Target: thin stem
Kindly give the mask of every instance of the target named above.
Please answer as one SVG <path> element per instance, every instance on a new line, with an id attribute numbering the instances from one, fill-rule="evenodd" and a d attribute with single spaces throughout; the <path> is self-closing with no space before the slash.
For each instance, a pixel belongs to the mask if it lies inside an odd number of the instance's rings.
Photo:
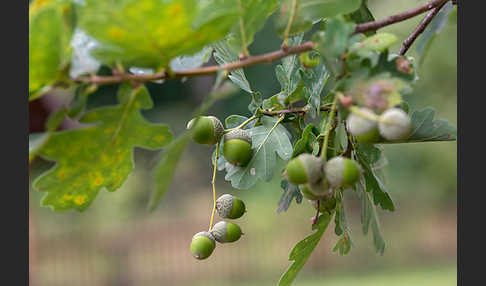
<path id="1" fill-rule="evenodd" d="M 399 55 L 404 55 L 408 50 L 421 33 L 423 33 L 426 28 L 431 22 L 435 16 L 439 13 L 440 10 L 447 1 L 442 1 L 444 2 L 439 5 L 438 5 L 428 13 L 407 39 L 404 40 L 401 49 L 400 47 Z"/>
<path id="2" fill-rule="evenodd" d="M 313 42 L 309 41 L 299 45 L 293 46 L 285 50 L 280 50 L 255 56 L 251 56 L 244 60 L 224 64 L 220 66 L 219 65 L 215 65 L 180 71 L 174 71 L 171 77 L 166 71 L 164 71 L 152 74 L 130 74 L 126 73 L 117 75 L 107 76 L 100 76 L 96 75 L 88 77 L 78 77 L 73 80 L 77 82 L 83 82 L 94 83 L 100 85 L 117 83 L 127 81 L 145 82 L 162 79 L 171 78 L 189 77 L 212 74 L 221 70 L 230 71 L 262 63 L 271 63 L 287 56 L 312 50 L 314 46 Z"/>
<path id="3" fill-rule="evenodd" d="M 244 55 L 248 57 L 250 55 L 248 50 L 247 47 L 246 35 L 245 30 L 244 23 L 242 15 L 239 16 L 239 21 L 240 33 L 242 40 L 242 48 Z M 240 12 L 241 13 L 243 13 L 243 9 L 242 5 L 241 0 L 238 1 Z"/>
<path id="4" fill-rule="evenodd" d="M 277 115 L 291 113 L 305 113 L 309 111 L 310 107 L 306 106 L 307 107 L 300 107 L 292 108 L 281 110 L 265 110 L 264 109 L 263 114 L 272 116 L 273 115 Z M 325 111 L 329 110 L 329 108 L 331 104 L 329 103 L 328 103 L 321 106 L 320 105 L 320 109 L 321 111 Z"/>
<path id="5" fill-rule="evenodd" d="M 214 216 L 216 208 L 216 192 L 215 183 L 217 167 L 218 163 L 220 146 L 220 142 L 218 142 L 216 146 L 216 150 L 215 161 L 213 170 L 212 185 L 213 205 L 210 221 L 209 228 L 208 232 L 209 231 L 212 229 L 213 225 Z"/>
<path id="6" fill-rule="evenodd" d="M 319 211 L 320 207 L 320 200 L 317 200 L 317 210 L 315 215 L 312 220 L 312 225 L 313 225 L 317 223 L 320 210 Z"/>
<path id="7" fill-rule="evenodd" d="M 356 25 L 354 33 L 356 34 L 379 29 L 386 26 L 409 19 L 430 10 L 442 5 L 449 0 L 432 0 L 422 5 L 406 11 L 398 14 L 392 15 L 381 20 L 374 21 L 358 24 Z"/>
<path id="8" fill-rule="evenodd" d="M 297 0 L 293 0 L 292 3 L 289 20 L 287 24 L 286 28 L 284 32 L 284 43 L 287 47 L 288 45 L 288 35 L 289 37 L 291 27 L 294 20 L 295 14 L 296 9 L 297 11 L 297 4 L 298 4 Z"/>
<path id="9" fill-rule="evenodd" d="M 351 106 L 350 108 L 349 106 L 349 110 L 353 113 L 363 118 L 373 121 L 378 122 L 380 121 L 380 117 L 378 115 L 370 114 L 362 112 L 359 108 L 355 106 Z"/>
<path id="10" fill-rule="evenodd" d="M 244 127 L 252 121 L 256 119 L 257 118 L 259 117 L 255 115 L 254 115 L 236 127 L 228 129 L 225 130 L 224 133 L 225 134 L 237 129 L 240 129 Z"/>
<path id="11" fill-rule="evenodd" d="M 331 127 L 332 123 L 334 120 L 336 108 L 337 101 L 339 96 L 335 94 L 335 96 L 332 103 L 331 110 L 329 114 L 328 121 L 327 121 L 324 134 L 325 134 L 323 145 L 321 151 L 321 158 L 325 161 L 327 161 L 327 148 L 329 137 Z"/>
<path id="12" fill-rule="evenodd" d="M 257 154 L 260 150 L 264 144 L 265 144 L 269 137 L 277 126 L 282 122 L 285 117 L 286 116 L 280 116 L 280 118 L 278 120 L 270 130 L 263 140 L 262 142 L 256 151 L 255 154 Z M 251 159 L 255 158 L 255 156 Z"/>

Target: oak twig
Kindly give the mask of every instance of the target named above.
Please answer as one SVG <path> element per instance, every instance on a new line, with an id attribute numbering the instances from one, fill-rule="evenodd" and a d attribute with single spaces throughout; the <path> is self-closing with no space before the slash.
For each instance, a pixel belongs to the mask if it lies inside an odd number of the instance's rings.
<path id="1" fill-rule="evenodd" d="M 315 44 L 310 41 L 295 46 L 282 48 L 279 50 L 255 56 L 250 56 L 245 59 L 221 65 L 215 65 L 190 69 L 182 71 L 166 71 L 150 74 L 139 74 L 121 73 L 108 76 L 102 76 L 94 75 L 74 78 L 73 81 L 79 83 L 89 83 L 97 85 L 111 84 L 128 81 L 141 83 L 151 81 L 172 78 L 177 78 L 188 77 L 212 74 L 223 70 L 228 72 L 234 70 L 262 63 L 271 63 L 293 54 L 298 54 L 312 50 Z M 425 12 L 436 8 L 440 9 L 448 0 L 432 0 L 427 3 L 407 11 L 380 20 L 357 24 L 355 28 L 354 34 L 361 33 L 382 28 L 389 25 L 406 20 Z"/>
<path id="2" fill-rule="evenodd" d="M 204 75 L 215 73 L 221 70 L 231 71 L 237 69 L 250 66 L 261 63 L 270 63 L 290 55 L 302 53 L 313 49 L 314 45 L 311 41 L 309 41 L 296 46 L 290 47 L 285 50 L 280 50 L 260 55 L 251 56 L 244 60 L 224 64 L 220 66 L 219 65 L 215 65 L 191 69 L 184 71 L 173 71 L 171 76 L 167 71 L 151 74 L 121 74 L 109 76 L 99 76 L 95 75 L 90 77 L 79 77 L 73 80 L 79 82 L 92 83 L 97 85 L 118 83 L 125 81 L 133 81 L 144 82 L 169 78 L 177 78 Z"/>
<path id="3" fill-rule="evenodd" d="M 408 50 L 421 33 L 423 33 L 426 28 L 444 5 L 449 0 L 446 0 L 441 3 L 431 10 L 424 18 L 414 30 L 407 39 L 404 40 L 402 46 L 399 51 L 398 55 L 404 55 Z"/>
<path id="4" fill-rule="evenodd" d="M 432 0 L 422 5 L 409 10 L 398 14 L 392 15 L 381 20 L 357 24 L 355 28 L 354 34 L 366 32 L 372 30 L 376 30 L 389 25 L 409 19 L 430 10 L 443 5 L 450 0 Z"/>

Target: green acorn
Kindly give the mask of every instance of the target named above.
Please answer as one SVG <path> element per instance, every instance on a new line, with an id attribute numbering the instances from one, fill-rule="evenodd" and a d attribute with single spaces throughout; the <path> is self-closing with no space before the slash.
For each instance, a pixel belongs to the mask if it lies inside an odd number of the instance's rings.
<path id="1" fill-rule="evenodd" d="M 328 198 L 330 199 L 320 199 L 319 206 L 319 212 L 322 213 L 328 212 L 329 213 L 333 211 L 335 209 L 336 205 L 336 199 L 333 197 Z M 317 200 L 309 200 L 309 201 L 314 208 L 315 209 L 317 210 Z"/>
<path id="2" fill-rule="evenodd" d="M 221 243 L 234 242 L 238 240 L 241 236 L 242 235 L 241 228 L 236 224 L 229 222 L 224 221 L 220 221 L 214 225 L 210 232 L 215 239 L 217 241 Z"/>
<path id="3" fill-rule="evenodd" d="M 229 194 L 225 194 L 221 196 L 216 200 L 216 209 L 220 217 L 224 218 L 235 219 L 240 218 L 244 214 L 246 210 L 245 205 L 243 201 L 237 197 L 233 196 Z"/>
<path id="4" fill-rule="evenodd" d="M 325 164 L 324 169 L 326 176 L 327 180 L 332 187 L 344 187 L 352 185 L 359 179 L 360 174 L 360 170 L 358 164 L 353 160 L 339 156 L 331 159 Z"/>
<path id="5" fill-rule="evenodd" d="M 208 258 L 212 253 L 215 248 L 216 244 L 215 243 L 215 238 L 208 232 L 199 232 L 194 235 L 191 242 L 190 247 L 190 251 L 193 256 L 197 259 L 202 260 Z"/>
<path id="6" fill-rule="evenodd" d="M 322 177 L 322 164 L 322 159 L 307 153 L 303 153 L 289 161 L 286 168 L 286 175 L 288 178 L 289 182 L 295 185 L 304 184 L 309 182 L 314 183 L 318 182 Z"/>
<path id="7" fill-rule="evenodd" d="M 197 143 L 202 144 L 213 145 L 219 142 L 224 132 L 224 127 L 219 119 L 213 116 L 200 116 L 199 119 L 195 118 L 191 119 L 187 125 L 187 129 L 194 129 L 192 133 L 192 139 Z"/>
<path id="8" fill-rule="evenodd" d="M 367 143 L 374 143 L 380 141 L 380 133 L 378 130 L 378 124 L 374 121 L 366 118 L 354 113 L 350 113 L 346 120 L 347 124 L 347 130 L 355 137 L 358 142 Z M 362 107 L 358 109 L 363 113 L 373 115 L 375 115 L 373 111 L 367 108 Z"/>
<path id="9" fill-rule="evenodd" d="M 396 140 L 406 139 L 410 135 L 411 129 L 411 121 L 407 113 L 401 109 L 397 108 L 390 108 L 380 115 L 380 120 L 378 124 L 380 134 L 384 138 L 391 141 Z"/>
<path id="10" fill-rule="evenodd" d="M 252 142 L 251 138 L 246 130 L 242 129 L 236 129 L 223 136 L 224 137 L 223 154 L 227 161 L 235 165 L 239 166 L 243 166 L 247 164 L 251 160 L 252 154 L 251 145 L 252 147 Z"/>

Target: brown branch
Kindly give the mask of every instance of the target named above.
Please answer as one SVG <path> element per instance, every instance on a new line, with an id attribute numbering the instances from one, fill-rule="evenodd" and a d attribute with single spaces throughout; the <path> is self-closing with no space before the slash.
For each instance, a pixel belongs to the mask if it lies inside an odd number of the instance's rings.
<path id="1" fill-rule="evenodd" d="M 281 59 L 287 56 L 295 54 L 299 54 L 313 49 L 314 43 L 309 41 L 299 45 L 291 47 L 284 47 L 277 51 L 255 56 L 251 56 L 241 60 L 225 64 L 220 66 L 216 65 L 203 67 L 181 71 L 174 72 L 168 71 L 164 71 L 152 74 L 131 74 L 129 73 L 115 74 L 111 76 L 103 76 L 93 75 L 89 77 L 78 77 L 73 79 L 74 82 L 81 83 L 90 83 L 100 85 L 107 84 L 111 84 L 128 81 L 136 82 L 140 83 L 162 79 L 188 77 L 212 74 L 222 70 L 229 71 L 254 65 L 261 63 L 270 63 Z M 427 3 L 399 14 L 393 15 L 381 20 L 363 23 L 356 25 L 354 33 L 360 33 L 378 29 L 395 23 L 403 21 L 430 10 L 443 5 L 450 0 L 432 0 Z"/>
<path id="2" fill-rule="evenodd" d="M 447 0 L 437 6 L 428 13 L 420 23 L 414 30 L 407 39 L 404 40 L 401 48 L 400 49 L 398 54 L 402 56 L 406 53 L 413 43 L 418 37 L 423 32 L 440 10 L 445 4 Z"/>
<path id="3" fill-rule="evenodd" d="M 244 60 L 224 64 L 220 66 L 216 65 L 197 68 L 184 71 L 180 71 L 169 73 L 165 71 L 159 73 L 149 74 L 120 74 L 109 76 L 99 76 L 95 75 L 90 77 L 79 77 L 74 79 L 75 82 L 86 83 L 92 83 L 97 85 L 118 83 L 125 81 L 131 81 L 144 82 L 169 78 L 191 77 L 192 76 L 205 75 L 215 73 L 221 70 L 231 71 L 237 69 L 250 66 L 261 63 L 270 63 L 290 55 L 310 51 L 314 47 L 314 43 L 309 41 L 296 46 L 290 47 L 284 51 L 285 50 L 280 50 L 256 56 L 251 56 Z"/>
<path id="4" fill-rule="evenodd" d="M 277 110 L 263 111 L 262 113 L 265 115 L 269 115 L 269 116 L 285 114 L 292 113 L 305 113 L 309 111 L 309 108 L 307 107 L 295 107 L 297 108 L 292 108 L 281 110 Z M 320 109 L 322 111 L 326 111 L 330 110 L 330 106 L 329 106 L 323 105 L 325 106 L 321 106 Z"/>
<path id="5" fill-rule="evenodd" d="M 381 20 L 363 23 L 361 24 L 357 24 L 355 28 L 354 34 L 361 33 L 373 30 L 376 30 L 389 25 L 409 19 L 437 7 L 441 7 L 444 4 L 450 0 L 433 0 L 422 5 L 407 11 L 398 14 L 392 15 L 388 17 Z"/>

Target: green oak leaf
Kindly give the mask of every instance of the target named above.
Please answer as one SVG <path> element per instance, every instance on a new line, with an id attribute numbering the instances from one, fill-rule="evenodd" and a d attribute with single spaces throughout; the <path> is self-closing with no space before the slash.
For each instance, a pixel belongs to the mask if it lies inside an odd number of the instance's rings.
<path id="1" fill-rule="evenodd" d="M 42 205 L 51 207 L 56 211 L 63 211 L 71 209 L 82 211 L 90 205 L 101 188 L 105 187 L 109 191 L 115 191 L 121 186 L 133 169 L 133 151 L 134 147 L 157 149 L 165 146 L 172 141 L 173 136 L 166 124 L 153 124 L 146 121 L 139 111 L 152 108 L 153 104 L 147 90 L 143 85 L 136 88 L 127 83 L 120 86 L 118 94 L 119 105 L 93 109 L 82 116 L 79 121 L 88 125 L 84 128 L 57 132 L 51 134 L 49 139 L 38 152 L 38 155 L 48 160 L 56 161 L 57 163 L 52 169 L 38 177 L 34 183 L 34 188 L 40 191 L 47 192 L 42 201 Z"/>
<path id="2" fill-rule="evenodd" d="M 318 65 L 310 69 L 301 70 L 301 75 L 304 84 L 303 95 L 309 105 L 312 107 L 309 111 L 311 118 L 315 118 L 320 113 L 321 95 L 324 88 L 330 76 L 323 59 L 320 55 L 315 55 L 320 58 L 320 60 Z"/>
<path id="3" fill-rule="evenodd" d="M 379 254 L 383 255 L 386 245 L 381 229 L 380 223 L 376 209 L 374 205 L 370 194 L 364 189 L 362 180 L 356 186 L 358 195 L 361 200 L 362 207 L 361 216 L 362 230 L 366 236 L 369 230 L 369 226 L 371 225 L 373 237 L 373 242 L 375 249 Z"/>
<path id="4" fill-rule="evenodd" d="M 170 63 L 170 67 L 172 71 L 181 71 L 195 68 L 199 67 L 208 62 L 211 56 L 213 49 L 211 46 L 207 46 L 200 51 L 192 55 L 188 56 L 180 56 L 173 59 Z"/>
<path id="5" fill-rule="evenodd" d="M 360 8 L 349 14 L 351 20 L 357 24 L 367 22 L 374 21 L 375 19 L 368 7 L 368 0 L 362 0 Z M 363 33 L 367 36 L 369 36 L 374 34 L 377 32 L 374 30 Z"/>
<path id="6" fill-rule="evenodd" d="M 312 124 L 308 124 L 305 128 L 302 133 L 301 138 L 298 139 L 293 150 L 291 158 L 297 157 L 299 155 L 303 153 L 313 153 L 314 150 L 319 148 L 319 140 L 318 142 L 317 137 L 319 134 L 319 130 Z"/>
<path id="7" fill-rule="evenodd" d="M 286 271 L 281 277 L 279 281 L 278 286 L 288 286 L 292 284 L 298 274 L 305 264 L 315 248 L 321 239 L 331 220 L 330 214 L 325 213 L 320 215 L 317 222 L 313 228 L 318 230 L 315 232 L 296 244 L 292 250 L 289 256 L 289 261 L 293 261 Z"/>
<path id="8" fill-rule="evenodd" d="M 261 120 L 262 124 L 247 130 L 252 140 L 252 149 L 253 153 L 252 158 L 246 166 L 235 166 L 230 164 L 226 164 L 226 169 L 227 173 L 225 177 L 226 181 L 230 181 L 233 187 L 239 189 L 247 189 L 253 186 L 259 178 L 265 181 L 269 181 L 272 177 L 275 171 L 277 160 L 277 155 L 284 160 L 289 160 L 292 152 L 292 146 L 289 139 L 289 134 L 285 127 L 279 124 L 271 131 L 277 122 L 277 119 L 267 116 L 263 116 Z"/>
<path id="9" fill-rule="evenodd" d="M 435 113 L 435 109 L 428 107 L 421 110 L 415 110 L 410 116 L 411 120 L 412 130 L 408 138 L 403 140 L 389 141 L 384 141 L 379 143 L 405 143 L 422 142 L 445 141 L 452 141 L 456 140 L 457 133 L 457 129 L 444 119 L 434 119 Z"/>
<path id="10" fill-rule="evenodd" d="M 358 143 L 356 146 L 356 153 L 358 161 L 364 171 L 363 176 L 365 180 L 366 190 L 367 192 L 371 192 L 373 195 L 373 200 L 376 205 L 380 205 L 381 208 L 385 210 L 394 211 L 395 207 L 390 195 L 388 191 L 379 177 L 375 172 L 374 165 L 377 162 L 375 158 L 378 156 L 376 153 L 379 149 L 375 147 L 370 148 L 368 144 L 364 144 Z"/>
<path id="11" fill-rule="evenodd" d="M 263 28 L 266 20 L 278 7 L 278 0 L 230 0 L 235 3 L 234 5 L 240 8 L 240 17 L 238 22 L 233 25 L 232 32 L 233 37 L 229 39 L 228 43 L 235 53 L 239 54 L 243 52 L 243 43 L 246 43 L 247 48 L 253 41 L 255 33 Z"/>
<path id="12" fill-rule="evenodd" d="M 339 154 L 345 153 L 348 147 L 348 138 L 345 125 L 343 121 L 339 121 L 335 130 L 334 145 L 336 149 L 336 153 Z"/>
<path id="13" fill-rule="evenodd" d="M 333 252 L 337 252 L 336 251 L 342 256 L 346 255 L 350 250 L 353 244 L 351 240 L 348 236 L 347 234 L 343 234 L 339 239 L 332 250 Z"/>
<path id="14" fill-rule="evenodd" d="M 354 30 L 355 24 L 351 22 L 346 21 L 343 16 L 337 16 L 326 20 L 325 31 L 318 32 L 314 34 L 314 41 L 317 42 L 317 48 L 322 56 L 329 71 L 335 76 L 341 75 L 343 66 L 341 61 L 341 57 L 348 47 L 351 36 Z"/>
<path id="15" fill-rule="evenodd" d="M 454 7 L 451 1 L 447 1 L 423 32 L 417 40 L 416 46 L 416 50 L 419 60 L 418 64 L 420 67 L 423 63 L 427 53 L 434 40 L 438 34 L 442 31 L 446 24 L 449 18 L 449 14 L 453 11 Z"/>
<path id="16" fill-rule="evenodd" d="M 337 251 L 341 256 L 346 255 L 354 244 L 351 237 L 350 232 L 346 218 L 342 198 L 342 192 L 338 193 L 336 198 L 337 202 L 335 214 L 335 231 L 336 235 L 340 236 L 340 238 L 335 245 L 332 251 L 335 252 Z"/>
<path id="17" fill-rule="evenodd" d="M 52 135 L 61 124 L 66 116 L 68 111 L 66 107 L 62 107 L 57 110 L 49 115 L 48 119 L 46 120 L 45 127 L 46 132 L 42 132 L 29 134 L 29 164 L 34 160 L 38 153 L 48 141 Z"/>
<path id="18" fill-rule="evenodd" d="M 298 186 L 289 183 L 288 180 L 284 179 L 281 182 L 281 187 L 284 191 L 280 199 L 278 204 L 277 213 L 281 213 L 283 211 L 287 211 L 290 205 L 294 198 L 295 198 L 296 203 L 300 204 L 302 201 L 303 197 L 298 187 Z"/>
<path id="19" fill-rule="evenodd" d="M 186 132 L 181 135 L 168 146 L 165 150 L 161 159 L 155 167 L 153 175 L 155 179 L 155 184 L 153 188 L 151 196 L 149 200 L 148 207 L 149 211 L 155 210 L 158 204 L 169 188 L 173 178 L 180 159 L 185 151 L 191 139 L 190 132 Z"/>
<path id="20" fill-rule="evenodd" d="M 186 0 L 129 0 L 109 1 L 85 0 L 83 4 L 79 4 L 79 26 L 100 43 L 92 51 L 93 56 L 108 65 L 113 65 L 118 62 L 124 65 L 132 67 L 160 69 L 168 67 L 170 61 L 177 56 L 190 55 L 201 50 L 205 46 L 226 36 L 237 19 L 239 13 L 236 7 L 232 7 L 219 0 L 208 1 Z"/>
<path id="21" fill-rule="evenodd" d="M 290 35 L 294 35 L 303 32 L 312 26 L 312 24 L 321 19 L 333 17 L 337 15 L 350 13 L 359 8 L 361 4 L 361 0 L 322 0 L 318 1 L 314 0 L 280 0 L 281 4 L 279 12 L 275 20 L 276 29 L 280 36 L 283 36 L 285 30 L 292 14 L 292 8 L 294 3 L 296 4 L 294 14 L 290 31 Z"/>
<path id="22" fill-rule="evenodd" d="M 299 71 L 303 69 L 300 63 L 299 59 L 297 55 L 292 55 L 282 59 L 282 63 L 276 66 L 275 71 L 277 79 L 281 86 L 281 92 L 277 96 L 277 98 L 283 98 L 282 104 L 287 105 L 302 98 L 303 98 L 303 89 L 305 85 L 302 81 L 302 77 Z M 300 34 L 290 39 L 289 40 L 289 46 L 299 45 L 302 41 L 303 37 L 303 34 Z"/>
<path id="23" fill-rule="evenodd" d="M 361 41 L 353 44 L 349 49 L 349 53 L 355 53 L 361 56 L 365 52 L 371 51 L 377 52 L 381 52 L 390 47 L 397 41 L 397 37 L 393 34 L 389 33 L 378 33 L 368 37 Z"/>
<path id="24" fill-rule="evenodd" d="M 414 111 L 411 115 L 412 127 L 412 131 L 407 141 L 408 142 L 442 141 L 452 141 L 456 139 L 457 131 L 456 127 L 452 126 L 446 120 L 442 119 L 434 119 L 435 111 L 434 109 L 429 107 L 424 109 L 420 111 Z"/>
<path id="25" fill-rule="evenodd" d="M 272 96 L 268 98 L 263 100 L 262 104 L 262 108 L 264 109 L 268 109 L 277 110 L 285 109 L 284 100 L 285 100 L 285 96 L 283 93 L 279 93 L 277 94 Z"/>
<path id="26" fill-rule="evenodd" d="M 215 51 L 213 56 L 216 62 L 220 65 L 231 62 L 238 61 L 238 55 L 231 49 L 227 43 L 228 39 L 224 39 L 217 42 L 212 45 Z M 245 76 L 244 69 L 238 69 L 232 70 L 229 74 L 228 78 L 234 83 L 238 86 L 245 91 L 249 93 L 253 93 L 249 83 Z"/>
<path id="27" fill-rule="evenodd" d="M 74 17 L 73 8 L 69 1 L 41 1 L 39 0 L 32 3 L 29 7 L 29 101 L 42 96 L 48 90 L 48 86 L 67 77 L 68 67 L 71 56 L 71 50 L 70 43 L 73 32 L 74 23 L 73 25 Z"/>

